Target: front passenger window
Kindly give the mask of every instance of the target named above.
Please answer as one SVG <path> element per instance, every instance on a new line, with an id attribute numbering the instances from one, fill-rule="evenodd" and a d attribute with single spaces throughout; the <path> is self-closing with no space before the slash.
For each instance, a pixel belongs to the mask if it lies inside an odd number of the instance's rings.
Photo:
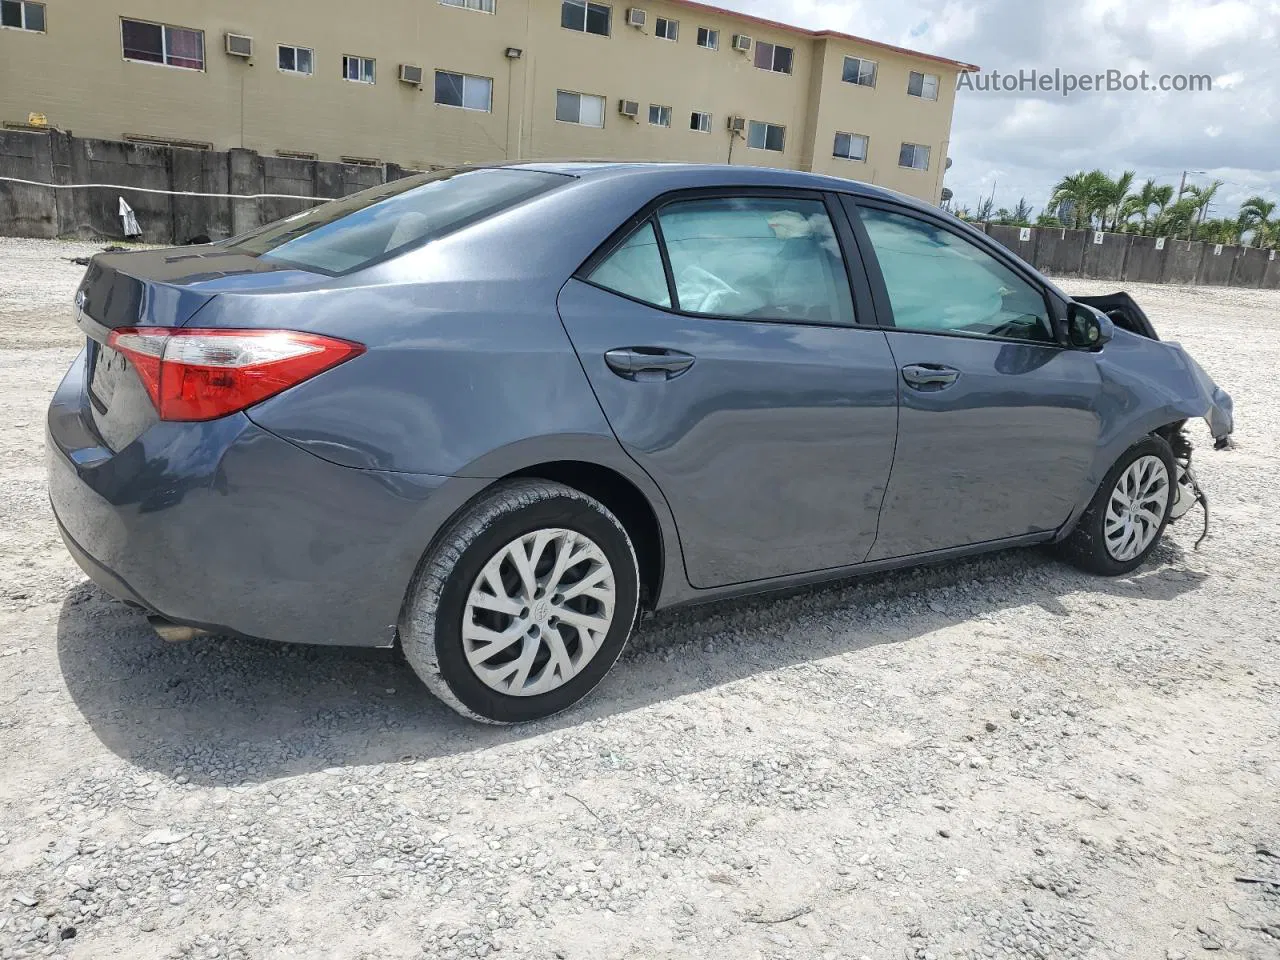
<path id="1" fill-rule="evenodd" d="M 931 222 L 873 208 L 859 206 L 859 215 L 868 233 L 886 285 L 896 328 L 926 332 L 964 334 L 1050 343 L 1056 342 L 1042 292 L 975 244 Z"/>

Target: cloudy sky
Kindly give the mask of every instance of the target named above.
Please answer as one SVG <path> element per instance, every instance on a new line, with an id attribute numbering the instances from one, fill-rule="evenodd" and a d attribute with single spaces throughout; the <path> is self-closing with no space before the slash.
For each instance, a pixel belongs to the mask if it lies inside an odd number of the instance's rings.
<path id="1" fill-rule="evenodd" d="M 1080 0 L 1070 3 L 1029 0 L 917 0 L 890 4 L 881 0 L 720 0 L 723 6 L 812 28 L 835 29 L 1007 72 L 1033 68 L 1091 74 L 1113 69 L 1131 73 L 1212 75 L 1213 91 L 1196 93 L 1080 93 L 1065 99 L 1056 94 L 958 92 L 950 152 L 954 164 L 946 179 L 960 204 L 973 207 L 995 187 L 997 206 L 1013 207 L 1022 195 L 1040 211 L 1053 185 L 1066 172 L 1099 167 L 1114 176 L 1126 169 L 1176 185 L 1183 170 L 1208 172 L 1188 175 L 1189 182 L 1226 181 L 1209 215 L 1235 215 L 1241 201 L 1258 192 L 1280 201 L 1280 0 Z"/>

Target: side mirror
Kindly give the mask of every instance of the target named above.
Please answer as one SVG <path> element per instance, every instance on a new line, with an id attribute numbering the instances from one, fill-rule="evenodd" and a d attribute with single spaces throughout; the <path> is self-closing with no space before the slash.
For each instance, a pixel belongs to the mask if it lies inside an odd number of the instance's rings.
<path id="1" fill-rule="evenodd" d="M 1099 311 L 1086 305 L 1073 302 L 1068 309 L 1067 327 L 1068 341 L 1071 346 L 1082 349 L 1096 350 L 1111 340 L 1114 334 L 1114 325 L 1111 319 Z"/>

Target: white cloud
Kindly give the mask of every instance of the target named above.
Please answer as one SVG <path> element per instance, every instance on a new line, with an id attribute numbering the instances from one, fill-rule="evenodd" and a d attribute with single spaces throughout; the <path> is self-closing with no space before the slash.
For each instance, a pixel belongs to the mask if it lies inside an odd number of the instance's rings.
<path id="1" fill-rule="evenodd" d="M 972 206 L 998 180 L 997 205 L 1013 206 L 1021 195 L 1040 207 L 1058 178 L 1077 169 L 1136 170 L 1140 181 L 1148 177 L 1176 184 L 1183 170 L 1207 170 L 1207 175 L 1189 175 L 1194 182 L 1213 176 L 1226 181 L 1214 213 L 1234 213 L 1232 206 L 1259 192 L 1280 199 L 1280 26 L 1280 0 L 1087 0 L 1076 5 L 1030 0 L 917 0 L 913 3 L 873 4 L 862 0 L 720 0 L 731 8 L 809 27 L 841 30 L 1006 72 L 1035 67 L 1093 74 L 1111 68 L 1134 74 L 1206 74 L 1215 78 L 1211 92 L 1081 94 L 1065 99 L 1053 94 L 959 93 L 950 150 L 955 163 L 946 180 L 961 202 Z"/>

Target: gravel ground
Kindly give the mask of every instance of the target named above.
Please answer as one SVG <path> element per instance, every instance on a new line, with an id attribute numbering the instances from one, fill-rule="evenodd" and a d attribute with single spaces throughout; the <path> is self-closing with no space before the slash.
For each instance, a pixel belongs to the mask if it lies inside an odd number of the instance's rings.
<path id="1" fill-rule="evenodd" d="M 1196 553 L 1197 520 L 1177 526 L 1151 565 L 1125 580 L 1091 579 L 1031 550 L 651 620 L 594 699 L 556 720 L 513 730 L 467 724 L 428 696 L 396 653 L 219 640 L 165 646 L 135 613 L 91 587 L 60 546 L 44 494 L 42 419 L 49 394 L 77 349 L 68 303 L 82 269 L 65 261 L 95 246 L 0 239 L 0 740 L 0 957 L 360 958 L 525 956 L 540 958 L 1112 958 L 1280 957 L 1280 662 L 1277 522 L 1280 380 L 1258 373 L 1280 367 L 1280 293 L 1159 287 L 1131 288 L 1165 336 L 1183 341 L 1237 401 L 1238 444 L 1215 453 L 1198 425 L 1200 475 L 1216 507 L 1212 536 Z M 1105 292 L 1109 284 L 1070 283 L 1077 292 Z"/>

